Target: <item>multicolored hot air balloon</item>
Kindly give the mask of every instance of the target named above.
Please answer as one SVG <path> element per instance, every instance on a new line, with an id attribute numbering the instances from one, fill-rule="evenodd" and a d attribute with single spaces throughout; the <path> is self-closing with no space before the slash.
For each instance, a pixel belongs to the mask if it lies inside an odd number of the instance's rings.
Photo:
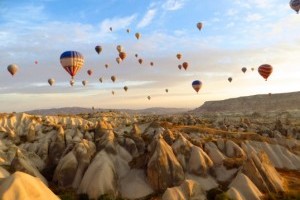
<path id="1" fill-rule="evenodd" d="M 48 82 L 51 87 L 55 82 L 56 81 L 52 78 L 48 79 Z"/>
<path id="2" fill-rule="evenodd" d="M 138 39 L 140 39 L 141 35 L 140 33 L 135 33 L 135 37 Z"/>
<path id="3" fill-rule="evenodd" d="M 180 60 L 182 56 L 179 52 L 176 56 L 178 60 Z"/>
<path id="4" fill-rule="evenodd" d="M 261 65 L 258 69 L 259 74 L 267 81 L 268 78 L 271 74 L 273 70 L 273 67 L 271 65 L 267 64 L 262 64 L 264 65 Z"/>
<path id="5" fill-rule="evenodd" d="M 111 79 L 114 83 L 116 79 L 116 77 L 115 76 L 111 76 Z"/>
<path id="6" fill-rule="evenodd" d="M 203 23 L 199 22 L 196 24 L 196 25 L 199 30 L 200 32 L 203 27 Z"/>
<path id="7" fill-rule="evenodd" d="M 19 69 L 19 67 L 15 64 L 11 64 L 9 65 L 8 65 L 7 69 L 12 76 L 14 76 L 16 74 Z"/>
<path id="8" fill-rule="evenodd" d="M 125 92 L 127 92 L 128 88 L 129 87 L 125 86 L 124 87 Z"/>
<path id="9" fill-rule="evenodd" d="M 290 2 L 290 6 L 295 12 L 296 10 L 297 15 L 299 13 L 300 7 L 300 0 L 291 0 Z"/>
<path id="10" fill-rule="evenodd" d="M 194 90 L 198 93 L 202 86 L 202 82 L 198 80 L 196 80 L 192 82 L 192 86 Z"/>
<path id="11" fill-rule="evenodd" d="M 88 71 L 87 69 L 87 73 L 90 77 L 91 76 L 93 72 L 90 68 Z"/>
<path id="12" fill-rule="evenodd" d="M 76 74 L 82 67 L 84 63 L 84 58 L 81 53 L 80 53 L 76 51 L 67 51 L 63 53 L 62 53 L 60 57 L 60 62 L 63 68 L 71 75 L 72 79 L 73 79 Z"/>
<path id="13" fill-rule="evenodd" d="M 247 70 L 247 69 L 248 68 L 244 67 L 241 69 L 244 74 Z"/>
<path id="14" fill-rule="evenodd" d="M 230 76 L 228 79 L 229 82 L 232 82 L 232 78 Z"/>
<path id="15" fill-rule="evenodd" d="M 182 67 L 186 70 L 188 67 L 188 63 L 186 62 L 185 61 L 182 65 Z"/>
<path id="16" fill-rule="evenodd" d="M 127 55 L 126 54 L 125 52 L 121 52 L 120 51 L 119 56 L 123 61 L 125 59 Z"/>
<path id="17" fill-rule="evenodd" d="M 95 47 L 95 51 L 99 54 L 101 53 L 102 49 L 102 47 L 98 45 Z"/>
<path id="18" fill-rule="evenodd" d="M 82 82 L 83 86 L 87 86 L 86 85 L 88 82 L 89 81 L 83 80 Z"/>

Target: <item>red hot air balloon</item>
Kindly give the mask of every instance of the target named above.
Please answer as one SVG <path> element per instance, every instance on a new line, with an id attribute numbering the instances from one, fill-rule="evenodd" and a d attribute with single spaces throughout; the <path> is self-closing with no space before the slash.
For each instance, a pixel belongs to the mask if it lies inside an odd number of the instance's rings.
<path id="1" fill-rule="evenodd" d="M 182 65 L 182 67 L 186 70 L 188 67 L 188 63 L 186 62 L 185 61 Z"/>
<path id="2" fill-rule="evenodd" d="M 91 76 L 93 72 L 90 68 L 89 70 L 87 70 L 88 75 Z"/>
<path id="3" fill-rule="evenodd" d="M 261 65 L 258 69 L 259 74 L 267 81 L 268 78 L 271 74 L 273 70 L 273 67 L 271 65 L 267 64 L 262 64 L 264 65 Z"/>
<path id="4" fill-rule="evenodd" d="M 126 54 L 125 52 L 121 52 L 120 51 L 119 56 L 123 61 L 125 59 L 127 55 Z"/>

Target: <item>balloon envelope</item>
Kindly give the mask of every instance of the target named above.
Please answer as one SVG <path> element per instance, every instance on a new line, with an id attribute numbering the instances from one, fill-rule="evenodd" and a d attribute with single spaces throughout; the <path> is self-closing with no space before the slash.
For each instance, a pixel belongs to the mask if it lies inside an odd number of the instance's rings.
<path id="1" fill-rule="evenodd" d="M 297 15 L 299 13 L 300 7 L 300 0 L 291 0 L 290 2 L 290 6 L 295 12 L 296 10 Z"/>
<path id="2" fill-rule="evenodd" d="M 194 90 L 198 93 L 202 86 L 202 82 L 198 80 L 196 80 L 192 82 L 192 86 Z"/>
<path id="3" fill-rule="evenodd" d="M 12 64 L 8 65 L 7 69 L 12 76 L 14 76 L 17 72 L 19 68 L 16 64 Z"/>
<path id="4" fill-rule="evenodd" d="M 101 53 L 102 49 L 102 47 L 98 45 L 95 47 L 95 51 L 99 54 Z"/>
<path id="5" fill-rule="evenodd" d="M 125 59 L 127 55 L 126 54 L 125 52 L 121 52 L 120 51 L 119 56 L 123 61 Z"/>
<path id="6" fill-rule="evenodd" d="M 179 52 L 176 56 L 178 60 L 180 60 L 182 56 Z"/>
<path id="7" fill-rule="evenodd" d="M 200 31 L 203 27 L 203 23 L 199 22 L 200 23 L 196 23 L 198 24 L 196 25 L 199 30 Z"/>
<path id="8" fill-rule="evenodd" d="M 122 60 L 120 57 L 119 57 L 118 58 L 117 56 L 116 61 L 119 65 Z"/>
<path id="9" fill-rule="evenodd" d="M 80 53 L 76 51 L 67 51 L 63 53 L 62 53 L 60 57 L 60 62 L 62 66 L 71 76 L 73 78 L 76 74 L 82 67 L 84 63 L 84 58 L 81 53 Z"/>
<path id="10" fill-rule="evenodd" d="M 182 65 L 182 67 L 186 70 L 188 67 L 188 63 L 186 62 L 185 61 Z"/>
<path id="11" fill-rule="evenodd" d="M 229 82 L 232 82 L 232 78 L 230 76 L 228 79 Z"/>
<path id="12" fill-rule="evenodd" d="M 149 101 L 151 98 L 149 95 L 148 97 L 147 97 Z"/>
<path id="13" fill-rule="evenodd" d="M 87 70 L 88 75 L 91 76 L 93 72 L 90 68 L 89 70 Z"/>
<path id="14" fill-rule="evenodd" d="M 48 79 L 48 82 L 51 87 L 55 82 L 56 81 L 52 78 Z"/>
<path id="15" fill-rule="evenodd" d="M 271 74 L 273 70 L 273 67 L 271 65 L 267 64 L 262 64 L 264 65 L 261 65 L 258 69 L 259 74 L 267 81 L 268 78 Z"/>
<path id="16" fill-rule="evenodd" d="M 182 68 L 182 65 L 178 65 L 178 67 L 181 71 Z"/>
<path id="17" fill-rule="evenodd" d="M 124 86 L 124 90 L 127 91 L 128 89 L 128 87 L 126 86 Z"/>
<path id="18" fill-rule="evenodd" d="M 101 78 L 100 76 L 99 80 L 102 84 L 103 81 L 102 76 Z"/>
<path id="19" fill-rule="evenodd" d="M 247 70 L 247 69 L 248 68 L 244 67 L 241 69 L 244 74 Z"/>
<path id="20" fill-rule="evenodd" d="M 140 39 L 141 35 L 140 33 L 136 33 L 135 36 L 137 39 Z"/>
<path id="21" fill-rule="evenodd" d="M 143 63 L 143 59 L 139 58 L 141 59 L 138 59 L 138 61 L 141 65 Z"/>
<path id="22" fill-rule="evenodd" d="M 84 81 L 82 81 L 83 86 L 86 86 L 87 82 L 85 79 Z"/>
<path id="23" fill-rule="evenodd" d="M 116 77 L 115 76 L 111 76 L 111 79 L 114 83 L 116 79 Z"/>
<path id="24" fill-rule="evenodd" d="M 116 48 L 119 53 L 125 50 L 123 48 L 121 45 L 117 45 L 117 47 Z"/>

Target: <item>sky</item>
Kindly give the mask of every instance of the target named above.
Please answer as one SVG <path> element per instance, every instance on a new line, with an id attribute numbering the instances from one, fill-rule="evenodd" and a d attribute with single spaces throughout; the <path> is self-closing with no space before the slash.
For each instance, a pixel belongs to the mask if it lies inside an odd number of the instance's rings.
<path id="1" fill-rule="evenodd" d="M 0 112 L 19 112 L 35 109 L 68 107 L 123 108 L 138 109 L 154 107 L 167 107 L 196 108 L 208 101 L 260 94 L 292 92 L 300 90 L 300 68 L 299 63 L 300 45 L 300 17 L 289 6 L 289 0 L 220 0 L 216 1 L 206 0 L 82 0 L 65 1 L 61 0 L 0 0 Z M 60 55 L 67 50 L 79 51 L 84 56 L 85 62 L 75 78 L 75 84 L 72 88 L 69 83 L 71 77 L 60 64 Z M 266 63 L 273 65 L 273 72 L 266 82 L 259 74 L 256 68 Z M 127 53 L 126 59 L 120 65 L 115 61 L 118 56 L 116 45 L 122 45 Z M 7 66 L 14 63 L 19 66 L 19 70 L 13 78 L 7 70 Z M 201 80 L 202 87 L 198 94 L 193 89 L 191 83 L 195 80 Z M 178 65 L 188 61 L 189 66 L 187 70 L 179 70 Z M 103 49 L 99 56 L 95 50 L 95 45 L 100 45 Z M 52 87 L 47 82 L 49 78 L 54 78 L 56 82 Z M 204 24 L 200 32 L 195 25 L 200 21 Z M 143 61 L 141 66 L 135 57 L 136 52 Z M 112 75 L 116 76 L 116 83 L 109 80 Z M 88 68 L 93 70 L 92 77 L 87 74 Z M 137 32 L 141 34 L 139 41 L 134 37 Z M 80 82 L 87 79 L 88 83 L 85 87 Z M 179 61 L 176 57 L 177 52 L 183 56 Z M 246 73 L 241 72 L 242 66 L 248 69 Z M 127 93 L 123 89 L 124 85 L 129 87 Z M 232 77 L 233 81 L 229 84 L 228 77 Z M 101 76 L 104 83 L 98 82 Z M 154 62 L 154 66 L 150 66 L 150 62 Z M 125 29 L 130 29 L 129 35 Z M 109 64 L 107 70 L 104 64 Z M 151 95 L 151 100 L 146 99 Z M 113 31 L 108 30 L 111 26 Z"/>

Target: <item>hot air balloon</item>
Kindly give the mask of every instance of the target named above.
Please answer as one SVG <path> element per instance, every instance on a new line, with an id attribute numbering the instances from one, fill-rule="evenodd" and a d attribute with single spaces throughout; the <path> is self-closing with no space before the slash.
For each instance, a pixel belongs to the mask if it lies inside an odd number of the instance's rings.
<path id="1" fill-rule="evenodd" d="M 126 32 L 129 33 L 130 33 L 130 29 L 127 29 Z"/>
<path id="2" fill-rule="evenodd" d="M 198 80 L 196 80 L 192 82 L 192 86 L 194 90 L 198 93 L 202 86 L 202 82 Z"/>
<path id="3" fill-rule="evenodd" d="M 99 80 L 102 84 L 103 81 L 102 76 L 101 78 L 100 76 Z"/>
<path id="4" fill-rule="evenodd" d="M 118 58 L 117 56 L 116 61 L 119 65 L 120 64 L 122 60 L 119 56 Z"/>
<path id="5" fill-rule="evenodd" d="M 51 87 L 55 82 L 56 81 L 52 78 L 48 79 L 48 82 Z"/>
<path id="6" fill-rule="evenodd" d="M 35 61 L 35 64 L 38 64 L 38 61 Z"/>
<path id="7" fill-rule="evenodd" d="M 178 65 L 178 67 L 181 71 L 182 66 L 183 65 Z"/>
<path id="8" fill-rule="evenodd" d="M 102 49 L 102 47 L 98 45 L 95 47 L 95 51 L 99 54 L 101 53 Z"/>
<path id="9" fill-rule="evenodd" d="M 70 81 L 70 85 L 73 86 L 75 82 L 72 78 Z"/>
<path id="10" fill-rule="evenodd" d="M 112 91 L 112 95 L 116 94 L 114 93 L 116 92 Z"/>
<path id="11" fill-rule="evenodd" d="M 119 53 L 125 50 L 123 48 L 121 45 L 117 45 L 117 47 L 116 48 Z"/>
<path id="12" fill-rule="evenodd" d="M 165 92 L 168 93 L 168 89 L 165 89 Z"/>
<path id="13" fill-rule="evenodd" d="M 116 79 L 116 77 L 115 76 L 111 76 L 111 79 L 114 83 Z"/>
<path id="14" fill-rule="evenodd" d="M 248 68 L 244 67 L 241 69 L 244 74 L 247 70 L 247 69 Z"/>
<path id="15" fill-rule="evenodd" d="M 295 12 L 296 10 L 297 15 L 299 13 L 300 7 L 300 0 L 291 0 L 290 2 L 290 6 Z"/>
<path id="16" fill-rule="evenodd" d="M 185 61 L 182 65 L 182 67 L 186 70 L 188 67 L 188 63 L 186 62 Z"/>
<path id="17" fill-rule="evenodd" d="M 86 86 L 87 82 L 85 79 L 84 81 L 82 81 L 83 86 Z"/>
<path id="18" fill-rule="evenodd" d="M 141 65 L 143 63 L 143 59 L 139 58 L 141 59 L 138 59 L 138 61 Z"/>
<path id="19" fill-rule="evenodd" d="M 196 23 L 198 24 L 196 25 L 200 32 L 203 26 L 203 23 L 199 22 L 200 23 Z"/>
<path id="20" fill-rule="evenodd" d="M 178 60 L 180 60 L 182 56 L 179 52 L 176 56 Z"/>
<path id="21" fill-rule="evenodd" d="M 232 78 L 230 76 L 228 79 L 229 82 L 232 82 Z"/>
<path id="22" fill-rule="evenodd" d="M 16 64 L 12 64 L 8 65 L 7 69 L 12 76 L 14 76 L 17 72 L 19 68 Z"/>
<path id="23" fill-rule="evenodd" d="M 93 72 L 90 68 L 89 70 L 87 70 L 88 75 L 91 76 Z"/>
<path id="24" fill-rule="evenodd" d="M 150 65 L 153 66 L 155 64 L 152 62 L 150 62 Z"/>
<path id="25" fill-rule="evenodd" d="M 105 64 L 105 68 L 108 68 L 108 64 Z"/>
<path id="26" fill-rule="evenodd" d="M 138 57 L 138 54 L 135 54 L 135 57 Z"/>
<path id="27" fill-rule="evenodd" d="M 138 40 L 141 36 L 141 34 L 139 33 L 135 33 L 135 36 Z"/>
<path id="28" fill-rule="evenodd" d="M 147 97 L 149 101 L 151 98 L 149 95 L 148 97 Z"/>
<path id="29" fill-rule="evenodd" d="M 112 31 L 112 27 L 108 28 L 111 30 L 109 31 Z"/>
<path id="30" fill-rule="evenodd" d="M 125 52 L 121 52 L 120 51 L 119 56 L 123 61 L 125 59 L 127 55 L 126 54 Z"/>
<path id="31" fill-rule="evenodd" d="M 63 68 L 70 74 L 73 79 L 74 77 L 78 71 L 82 68 L 84 62 L 84 58 L 81 53 L 80 53 L 76 51 L 67 51 L 63 53 L 62 53 L 60 57 L 60 62 Z"/>
<path id="32" fill-rule="evenodd" d="M 127 86 L 124 86 L 124 89 L 127 93 L 128 87 Z"/>
<path id="33" fill-rule="evenodd" d="M 254 68 L 251 68 L 252 71 L 254 71 Z"/>
<path id="34" fill-rule="evenodd" d="M 265 64 L 261 65 L 258 69 L 259 74 L 267 81 L 268 78 L 271 74 L 273 70 L 272 66 L 268 64 Z"/>

